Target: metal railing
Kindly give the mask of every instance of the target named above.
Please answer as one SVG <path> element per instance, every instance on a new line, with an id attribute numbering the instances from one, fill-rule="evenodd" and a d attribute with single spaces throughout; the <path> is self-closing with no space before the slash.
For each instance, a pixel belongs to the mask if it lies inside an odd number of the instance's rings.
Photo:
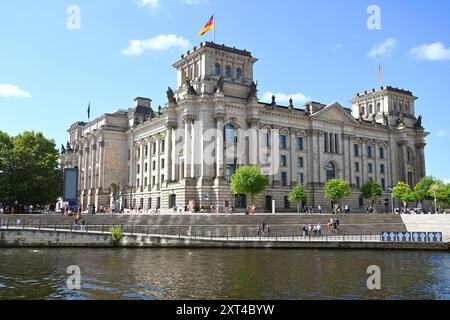
<path id="1" fill-rule="evenodd" d="M 91 233 L 100 234 L 111 234 L 111 229 L 114 227 L 120 228 L 124 235 L 134 236 L 135 235 L 190 239 L 224 241 L 261 241 L 306 242 L 383 242 L 380 234 L 348 234 L 330 233 L 326 230 L 320 234 L 312 235 L 314 234 L 305 235 L 293 232 L 281 232 L 277 231 L 269 232 L 245 232 L 225 230 L 218 230 L 213 226 L 210 228 L 192 226 L 189 235 L 189 227 L 183 226 L 168 226 L 164 228 L 147 225 L 118 225 L 104 224 L 100 225 L 90 224 L 67 224 L 29 223 L 24 220 L 18 221 L 12 221 L 8 219 L 0 221 L 0 229 L 13 230 L 34 230 L 51 231 Z"/>

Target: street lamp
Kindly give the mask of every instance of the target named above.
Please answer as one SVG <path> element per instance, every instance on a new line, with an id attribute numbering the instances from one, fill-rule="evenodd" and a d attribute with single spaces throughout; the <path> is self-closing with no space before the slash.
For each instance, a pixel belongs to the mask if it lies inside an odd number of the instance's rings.
<path id="1" fill-rule="evenodd" d="M 393 194 L 393 190 L 392 188 L 388 188 L 389 193 L 390 191 L 391 204 L 392 214 L 394 214 L 394 207 Z"/>

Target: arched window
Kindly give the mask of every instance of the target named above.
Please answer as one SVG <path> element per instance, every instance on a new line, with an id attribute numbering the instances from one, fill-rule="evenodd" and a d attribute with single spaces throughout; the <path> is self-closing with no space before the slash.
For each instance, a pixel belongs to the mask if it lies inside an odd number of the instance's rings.
<path id="1" fill-rule="evenodd" d="M 237 68 L 236 71 L 236 78 L 237 80 L 241 80 L 242 78 L 242 70 L 239 68 Z"/>
<path id="2" fill-rule="evenodd" d="M 409 103 L 405 103 L 404 108 L 405 106 L 405 111 L 406 113 L 410 113 L 410 110 Z"/>
<path id="3" fill-rule="evenodd" d="M 219 63 L 216 63 L 215 65 L 214 74 L 218 76 L 221 75 L 221 67 Z"/>
<path id="4" fill-rule="evenodd" d="M 373 113 L 373 107 L 371 103 L 369 106 L 368 113 L 369 115 Z"/>
<path id="5" fill-rule="evenodd" d="M 361 112 L 364 116 L 366 112 L 366 111 L 365 107 L 361 107 Z"/>
<path id="6" fill-rule="evenodd" d="M 232 76 L 231 66 L 230 68 L 230 66 L 226 66 L 225 76 L 229 78 L 233 77 Z"/>
<path id="7" fill-rule="evenodd" d="M 397 112 L 398 111 L 397 107 L 397 103 L 395 102 L 394 101 L 393 106 L 394 112 Z"/>
<path id="8" fill-rule="evenodd" d="M 329 161 L 326 166 L 326 177 L 327 181 L 331 179 L 335 179 L 336 177 L 336 168 L 333 162 L 331 161 Z"/>
<path id="9" fill-rule="evenodd" d="M 378 102 L 376 106 L 376 111 L 378 114 L 381 110 L 381 104 Z"/>

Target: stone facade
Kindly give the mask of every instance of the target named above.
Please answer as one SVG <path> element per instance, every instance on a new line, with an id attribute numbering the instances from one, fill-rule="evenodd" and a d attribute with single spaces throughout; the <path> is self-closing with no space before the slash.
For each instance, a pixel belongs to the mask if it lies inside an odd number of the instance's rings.
<path id="1" fill-rule="evenodd" d="M 257 86 L 253 78 L 253 66 L 257 61 L 250 52 L 206 42 L 184 55 L 173 65 L 177 72 L 177 88 L 173 91 L 169 88 L 167 92 L 168 103 L 154 112 L 149 98 L 135 98 L 135 107 L 103 115 L 89 123 L 77 122 L 69 128 L 70 148 L 61 155 L 61 166 L 66 167 L 78 167 L 80 204 L 84 207 L 90 204 L 128 208 L 157 209 L 170 212 L 173 205 L 187 205 L 190 200 L 195 200 L 197 206 L 208 208 L 213 205 L 222 209 L 228 206 L 242 207 L 246 202 L 242 197 L 236 197 L 229 188 L 229 177 L 238 166 L 245 164 L 259 165 L 268 176 L 270 182 L 267 191 L 255 200 L 260 211 L 270 211 L 273 199 L 279 212 L 291 207 L 295 210 L 297 204 L 289 204 L 286 198 L 292 187 L 298 183 L 303 183 L 308 191 L 308 205 L 331 208 L 331 203 L 323 198 L 323 186 L 327 179 L 335 177 L 347 180 L 353 188 L 353 195 L 343 200 L 356 210 L 365 207 L 358 190 L 368 179 L 376 179 L 386 191 L 379 202 L 384 210 L 384 199 L 391 199 L 388 191 L 399 179 L 413 185 L 426 174 L 424 153 L 426 133 L 415 115 L 414 104 L 416 99 L 411 92 L 389 87 L 383 87 L 355 95 L 351 101 L 352 109 L 347 109 L 336 102 L 328 105 L 315 102 L 306 103 L 302 108 L 296 108 L 292 99 L 288 106 L 278 105 L 274 96 L 272 103 L 258 102 Z"/>

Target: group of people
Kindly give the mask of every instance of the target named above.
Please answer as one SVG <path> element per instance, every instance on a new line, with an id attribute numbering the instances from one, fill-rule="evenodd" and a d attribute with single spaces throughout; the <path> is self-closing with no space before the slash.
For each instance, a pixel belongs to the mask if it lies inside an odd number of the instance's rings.
<path id="1" fill-rule="evenodd" d="M 256 207 L 253 203 L 252 205 L 246 207 L 246 209 L 245 214 L 248 215 L 250 214 L 255 215 L 256 213 Z"/>
<path id="2" fill-rule="evenodd" d="M 308 225 L 305 224 L 302 226 L 301 233 L 303 237 L 308 236 L 321 236 L 322 225 L 319 223 L 316 225 L 312 224 Z"/>
<path id="3" fill-rule="evenodd" d="M 328 232 L 338 232 L 339 230 L 339 219 L 335 218 L 336 219 L 331 218 L 327 220 L 327 226 Z"/>
<path id="4" fill-rule="evenodd" d="M 258 225 L 257 232 L 257 236 L 260 237 L 263 235 L 268 236 L 268 238 L 271 234 L 271 230 L 269 226 L 263 221 L 261 225 Z"/>

